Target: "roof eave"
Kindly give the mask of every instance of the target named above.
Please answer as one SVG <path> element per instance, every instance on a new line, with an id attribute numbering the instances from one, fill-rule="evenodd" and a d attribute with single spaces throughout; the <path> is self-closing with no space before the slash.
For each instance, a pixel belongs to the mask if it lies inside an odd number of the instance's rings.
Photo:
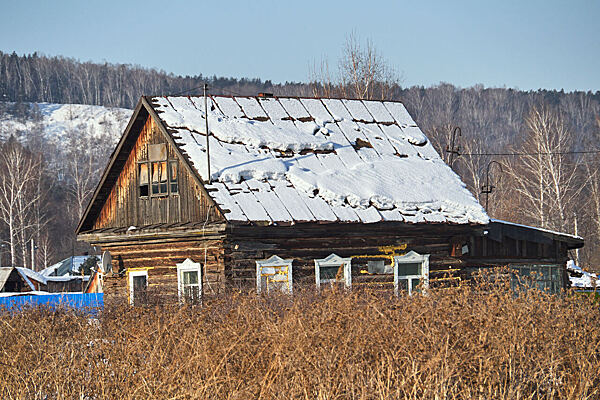
<path id="1" fill-rule="evenodd" d="M 118 144 L 111 155 L 110 160 L 89 202 L 83 215 L 80 220 L 75 232 L 77 236 L 80 232 L 89 215 L 91 209 L 101 189 L 105 183 L 109 173 L 113 166 L 133 126 L 134 125 L 143 106 L 142 100 L 140 99 L 137 104 L 125 130 Z"/>

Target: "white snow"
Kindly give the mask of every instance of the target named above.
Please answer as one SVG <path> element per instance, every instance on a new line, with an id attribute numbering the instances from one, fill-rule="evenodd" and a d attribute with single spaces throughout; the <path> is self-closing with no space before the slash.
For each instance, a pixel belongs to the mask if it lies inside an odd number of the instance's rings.
<path id="1" fill-rule="evenodd" d="M 364 102 L 358 100 L 274 98 L 262 99 L 243 97 L 212 97 L 216 106 L 208 112 L 210 135 L 211 194 L 220 207 L 229 211 L 225 215 L 230 221 L 262 221 L 275 224 L 308 221 L 334 221 L 371 223 L 383 221 L 475 223 L 484 224 L 489 221 L 485 212 L 458 177 L 442 160 L 418 128 L 400 103 Z M 207 163 L 204 108 L 201 97 L 154 97 L 153 106 L 166 126 L 177 131 L 172 136 L 202 177 L 206 178 Z"/>
<path id="2" fill-rule="evenodd" d="M 240 118 L 244 116 L 240 106 L 233 98 L 225 97 L 214 97 L 215 102 L 217 106 L 222 112 L 224 114 L 234 118 Z"/>
<path id="3" fill-rule="evenodd" d="M 384 102 L 383 104 L 401 128 L 406 136 L 406 138 L 410 143 L 421 146 L 427 144 L 427 139 L 418 127 L 406 109 L 403 104 L 395 102 Z"/>
<path id="4" fill-rule="evenodd" d="M 260 105 L 257 99 L 250 97 L 235 97 L 236 102 L 240 105 L 246 116 L 251 119 L 261 118 L 265 118 L 267 117 L 264 111 Z"/>
<path id="5" fill-rule="evenodd" d="M 62 104 L 38 103 L 30 105 L 38 107 L 42 118 L 40 124 L 45 137 L 56 143 L 63 141 L 74 130 L 83 131 L 92 136 L 106 134 L 113 138 L 115 143 L 120 137 L 132 113 L 132 110 L 117 108 L 109 108 L 100 106 L 73 104 Z M 0 119 L 0 137 L 5 139 L 12 134 L 29 131 L 37 128 L 35 120 L 20 121 L 10 115 L 6 115 Z"/>
<path id="6" fill-rule="evenodd" d="M 356 100 L 349 100 L 343 99 L 342 101 L 352 116 L 354 120 L 366 122 L 374 122 L 373 118 L 364 105 L 362 101 Z"/>
<path id="7" fill-rule="evenodd" d="M 23 276 L 34 280 L 43 284 L 46 284 L 46 277 L 39 273 L 28 268 L 20 267 L 16 267 L 17 271 Z"/>
<path id="8" fill-rule="evenodd" d="M 600 287 L 600 281 L 598 278 L 597 274 L 587 272 L 575 264 L 574 260 L 567 260 L 567 270 L 570 274 L 569 275 L 573 272 L 577 275 L 581 275 L 580 277 L 576 276 L 571 276 L 569 278 L 571 283 L 571 287 L 583 288 L 587 288 Z"/>
<path id="9" fill-rule="evenodd" d="M 209 111 L 209 131 L 220 141 L 232 144 L 242 144 L 257 148 L 265 147 L 269 149 L 285 151 L 289 150 L 298 151 L 309 149 L 317 149 L 322 150 L 333 149 L 333 144 L 320 137 L 316 137 L 297 128 L 291 127 L 286 129 L 276 126 L 269 122 L 256 121 L 220 115 L 213 111 Z M 160 117 L 169 127 L 185 129 L 205 135 L 206 125 L 204 113 L 200 111 L 188 100 L 189 104 L 180 101 L 176 103 L 172 97 L 168 99 L 162 97 L 154 99 L 157 111 L 161 112 Z M 198 138 L 198 143 L 206 140 Z"/>

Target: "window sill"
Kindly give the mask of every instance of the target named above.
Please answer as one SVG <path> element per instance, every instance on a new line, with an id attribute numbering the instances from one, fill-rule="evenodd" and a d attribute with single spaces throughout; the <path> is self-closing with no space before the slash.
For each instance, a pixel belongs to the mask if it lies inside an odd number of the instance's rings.
<path id="1" fill-rule="evenodd" d="M 177 193 L 173 193 L 169 194 L 156 194 L 149 196 L 139 196 L 140 199 L 144 199 L 146 200 L 152 198 L 162 198 L 171 196 L 173 197 L 177 197 L 181 194 Z"/>

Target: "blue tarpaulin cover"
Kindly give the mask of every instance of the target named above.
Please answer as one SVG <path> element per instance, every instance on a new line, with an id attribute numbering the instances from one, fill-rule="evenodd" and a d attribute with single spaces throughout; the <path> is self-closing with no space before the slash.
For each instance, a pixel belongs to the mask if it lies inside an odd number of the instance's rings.
<path id="1" fill-rule="evenodd" d="M 92 311 L 103 307 L 103 293 L 57 293 L 29 295 L 19 293 L 11 296 L 4 296 L 0 297 L 0 308 L 13 309 L 20 309 L 26 306 L 48 306 L 52 308 L 59 306 L 81 310 L 88 310 Z"/>

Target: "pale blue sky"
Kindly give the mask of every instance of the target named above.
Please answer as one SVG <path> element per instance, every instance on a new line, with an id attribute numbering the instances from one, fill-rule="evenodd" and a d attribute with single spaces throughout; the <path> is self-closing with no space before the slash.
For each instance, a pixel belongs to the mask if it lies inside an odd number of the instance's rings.
<path id="1" fill-rule="evenodd" d="M 370 38 L 391 65 L 403 73 L 405 86 L 437 84 L 442 81 L 465 87 L 480 83 L 486 86 L 502 86 L 530 89 L 600 90 L 600 1 L 524 1 L 501 0 L 495 1 L 325 1 L 271 1 L 265 0 L 243 1 L 166 1 L 90 0 L 50 1 L 0 0 L 0 50 L 5 52 L 30 53 L 36 51 L 49 55 L 62 55 L 85 61 L 137 64 L 179 74 L 262 78 L 276 81 L 307 81 L 311 62 L 325 56 L 335 64 L 347 34 L 354 31 L 363 39 Z"/>

